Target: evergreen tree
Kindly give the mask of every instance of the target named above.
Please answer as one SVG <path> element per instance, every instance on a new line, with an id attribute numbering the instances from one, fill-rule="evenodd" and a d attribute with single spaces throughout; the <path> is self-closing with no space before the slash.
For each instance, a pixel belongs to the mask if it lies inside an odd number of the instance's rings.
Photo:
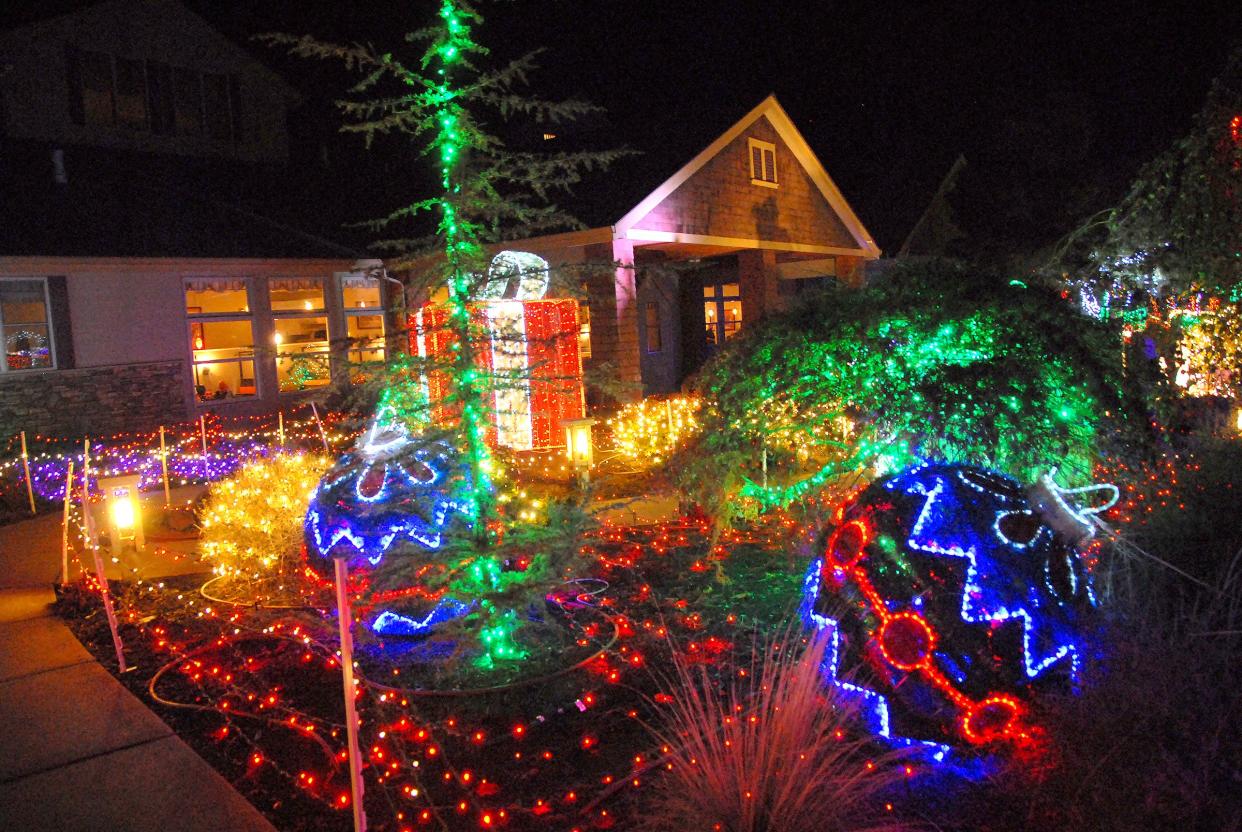
<path id="1" fill-rule="evenodd" d="M 470 310 L 473 302 L 500 294 L 496 282 L 507 283 L 523 275 L 488 273 L 488 245 L 508 239 L 518 239 L 582 225 L 553 202 L 551 197 L 569 190 L 589 171 L 604 168 L 627 152 L 622 150 L 541 153 L 512 149 L 489 128 L 488 119 L 521 119 L 550 125 L 570 121 L 598 109 L 579 100 L 552 101 L 525 94 L 520 88 L 536 65 L 534 51 L 493 70 L 481 65 L 489 51 L 473 39 L 473 31 L 483 20 L 474 7 L 460 0 L 442 0 L 437 23 L 406 36 L 407 43 L 424 45 L 420 56 L 406 57 L 366 46 L 324 43 L 311 37 L 266 36 L 267 42 L 287 46 L 297 56 L 338 60 L 364 76 L 339 105 L 347 120 L 343 130 L 363 134 L 369 146 L 378 135 L 394 134 L 407 137 L 435 168 L 441 192 L 403 205 L 371 223 L 374 229 L 399 232 L 375 244 L 391 254 L 390 269 L 407 274 L 406 286 L 413 296 L 428 297 L 447 289 L 450 354 L 446 363 L 414 371 L 407 360 L 397 371 L 405 379 L 430 371 L 444 372 L 452 384 L 448 403 L 457 414 L 459 443 L 470 467 L 470 513 L 477 533 L 483 535 L 496 510 L 492 463 L 486 439 L 492 416 L 491 393 L 495 385 L 514 381 L 479 367 L 478 352 L 493 336 Z M 433 214 L 436 228 L 431 235 L 403 236 L 400 232 Z"/>
<path id="2" fill-rule="evenodd" d="M 1096 244 L 1071 281 L 1091 310 L 1142 308 L 1149 297 L 1177 297 L 1201 290 L 1237 301 L 1242 283 L 1242 47 L 1230 57 L 1223 73 L 1215 81 L 1191 131 L 1142 169 L 1125 198 L 1102 219 L 1077 233 L 1076 241 L 1095 239 Z"/>

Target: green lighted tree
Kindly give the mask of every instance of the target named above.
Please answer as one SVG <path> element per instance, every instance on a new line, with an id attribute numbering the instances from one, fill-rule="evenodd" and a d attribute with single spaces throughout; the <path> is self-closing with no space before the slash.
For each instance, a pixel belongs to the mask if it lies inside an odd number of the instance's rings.
<path id="1" fill-rule="evenodd" d="M 402 274 L 408 293 L 418 297 L 444 296 L 448 317 L 435 333 L 421 333 L 445 347 L 430 358 L 398 356 L 373 373 L 372 388 L 379 387 L 373 433 L 412 436 L 409 454 L 436 441 L 445 432 L 431 423 L 432 406 L 450 415 L 464 476 L 452 476 L 453 507 L 462 506 L 474 537 L 448 535 L 437 548 L 434 567 L 419 578 L 422 588 L 460 600 L 472 611 L 443 626 L 438 637 L 477 646 L 476 664 L 491 669 L 494 660 L 520 658 L 525 652 L 514 636 L 528 609 L 542 605 L 549 583 L 564 580 L 560 560 L 577 549 L 570 537 L 580 531 L 571 507 L 548 507 L 544 524 L 521 524 L 499 512 L 498 469 L 488 445 L 495 391 L 522 381 L 479 360 L 495 341 L 523 337 L 521 333 L 493 332 L 476 302 L 504 296 L 504 287 L 524 282 L 526 265 L 490 266 L 492 244 L 581 225 L 551 199 L 574 186 L 590 170 L 604 168 L 626 153 L 620 150 L 539 153 L 512 149 L 490 126 L 512 120 L 556 125 L 597 109 L 580 101 L 548 101 L 518 91 L 535 64 L 533 52 L 493 70 L 483 67 L 489 51 L 472 38 L 483 18 L 465 1 L 441 0 L 435 24 L 405 37 L 418 51 L 406 57 L 366 46 L 325 43 L 310 37 L 268 36 L 266 42 L 286 46 L 296 56 L 340 61 L 362 77 L 339 105 L 347 121 L 342 130 L 363 135 L 367 145 L 384 135 L 407 139 L 435 173 L 435 194 L 406 203 L 368 225 L 388 238 L 377 242 L 392 272 Z M 375 591 L 407 587 L 424 551 L 409 551 L 409 557 L 385 557 L 370 574 L 370 586 Z M 447 394 L 429 402 L 423 379 L 446 379 Z M 404 511 L 401 498 L 389 498 L 391 505 L 376 498 L 368 507 Z M 388 468 L 345 458 L 342 465 L 362 465 L 353 476 Z M 493 534 L 502 518 L 508 527 L 503 537 Z"/>
<path id="2" fill-rule="evenodd" d="M 552 124 L 572 120 L 598 108 L 578 100 L 550 101 L 518 91 L 535 65 L 534 51 L 493 70 L 480 65 L 489 51 L 473 39 L 473 31 L 483 20 L 470 4 L 460 0 L 442 0 L 436 24 L 407 35 L 407 42 L 426 45 L 419 57 L 406 58 L 368 46 L 327 44 L 310 37 L 267 36 L 268 42 L 287 46 L 297 56 L 338 60 L 364 76 L 351 90 L 353 98 L 338 103 L 347 120 L 343 130 L 363 134 L 368 144 L 380 134 L 407 135 L 435 168 L 441 192 L 402 206 L 371 224 L 378 231 L 416 225 L 424 215 L 435 215 L 435 230 L 431 235 L 390 237 L 375 244 L 394 255 L 389 268 L 408 274 L 407 286 L 425 297 L 446 288 L 451 344 L 448 362 L 439 368 L 451 381 L 450 403 L 458 417 L 460 443 L 470 468 L 471 493 L 466 496 L 477 533 L 483 534 L 496 512 L 493 465 L 486 438 L 491 418 L 490 392 L 497 379 L 479 366 L 478 351 L 492 336 L 471 311 L 471 303 L 489 295 L 489 283 L 514 277 L 487 272 L 487 245 L 507 239 L 518 239 L 581 224 L 550 200 L 555 193 L 567 191 L 588 171 L 605 168 L 627 152 L 619 150 L 542 153 L 514 150 L 488 128 L 487 118 Z"/>

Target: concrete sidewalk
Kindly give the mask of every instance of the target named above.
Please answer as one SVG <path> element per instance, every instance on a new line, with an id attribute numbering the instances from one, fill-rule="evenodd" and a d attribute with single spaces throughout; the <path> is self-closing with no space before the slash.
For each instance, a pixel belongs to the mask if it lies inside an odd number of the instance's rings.
<path id="1" fill-rule="evenodd" d="M 60 570 L 60 517 L 40 517 L 0 529 L 0 609 L 0 817 L 3 828 L 28 832 L 170 832 L 228 832 L 244 830 L 275 831 L 269 822 L 144 704 L 93 659 L 62 622 L 47 610 L 55 597 L 50 587 Z M 150 577 L 202 568 L 191 556 L 174 560 L 158 556 L 130 564 Z M 126 570 L 124 561 L 108 569 L 114 578 Z"/>

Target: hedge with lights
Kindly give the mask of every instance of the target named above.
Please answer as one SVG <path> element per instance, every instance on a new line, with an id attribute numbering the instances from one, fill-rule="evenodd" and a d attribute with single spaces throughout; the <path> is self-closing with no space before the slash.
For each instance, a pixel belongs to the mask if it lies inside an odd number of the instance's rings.
<path id="1" fill-rule="evenodd" d="M 785 504 L 810 494 L 843 473 L 863 469 L 896 470 L 917 457 L 984 465 L 1026 481 L 1057 466 L 1072 478 L 1087 479 L 1100 450 L 1119 430 L 1140 437 L 1142 402 L 1124 376 L 1113 326 L 1086 321 L 1059 294 L 950 262 L 904 265 L 891 271 L 877 287 L 828 291 L 789 311 L 763 321 L 727 345 L 697 376 L 693 386 L 710 402 L 701 415 L 702 433 L 677 462 L 679 483 L 705 507 L 737 506 L 736 491 L 762 505 Z M 764 457 L 775 484 L 762 485 Z"/>
<path id="2" fill-rule="evenodd" d="M 649 398 L 626 404 L 607 423 L 612 435 L 613 450 L 629 463 L 644 467 L 659 465 L 674 451 L 695 436 L 699 430 L 697 414 L 701 406 L 701 399 L 690 396 L 674 396 L 661 399 Z"/>
<path id="3" fill-rule="evenodd" d="M 300 570 L 304 518 L 311 495 L 332 463 L 324 456 L 307 454 L 278 454 L 244 464 L 235 475 L 212 486 L 203 509 L 200 521 L 202 532 L 200 551 L 217 575 L 244 580 L 257 580 L 278 576 L 292 576 Z"/>

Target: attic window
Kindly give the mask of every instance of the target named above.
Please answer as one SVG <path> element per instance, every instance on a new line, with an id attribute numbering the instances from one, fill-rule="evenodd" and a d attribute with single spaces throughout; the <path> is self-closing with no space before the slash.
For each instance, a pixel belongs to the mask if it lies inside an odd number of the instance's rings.
<path id="1" fill-rule="evenodd" d="M 751 138 L 748 141 L 752 184 L 774 188 L 778 187 L 775 159 L 776 146 L 771 143 Z"/>

